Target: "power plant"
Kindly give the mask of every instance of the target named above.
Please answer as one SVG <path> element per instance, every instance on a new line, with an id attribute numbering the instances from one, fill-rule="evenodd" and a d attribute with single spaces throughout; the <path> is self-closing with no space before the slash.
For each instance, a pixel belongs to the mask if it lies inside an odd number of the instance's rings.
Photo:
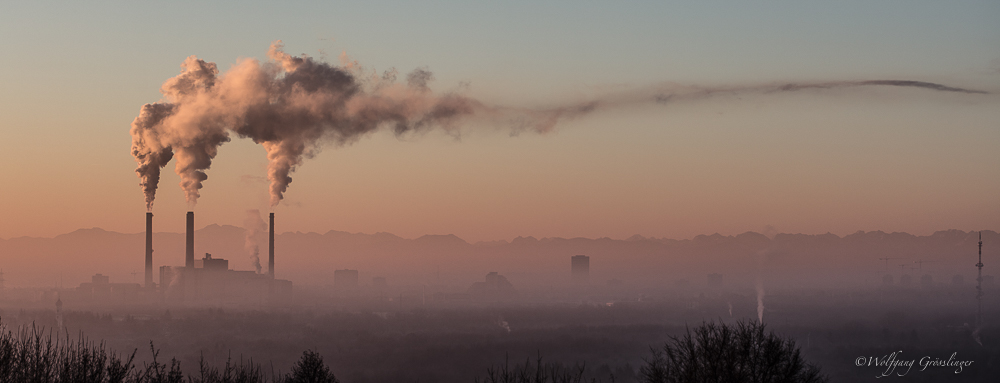
<path id="1" fill-rule="evenodd" d="M 266 275 L 251 271 L 242 271 L 230 270 L 228 260 L 220 258 L 213 258 L 209 252 L 201 259 L 195 259 L 195 240 L 194 211 L 189 211 L 186 215 L 185 254 L 185 263 L 183 267 L 169 266 L 161 266 L 158 286 L 153 281 L 152 212 L 147 212 L 146 219 L 145 289 L 153 295 L 158 296 L 166 303 L 201 304 L 255 304 L 270 301 L 277 297 L 286 297 L 291 294 L 292 282 L 274 278 L 274 213 L 270 213 L 269 239 L 269 269 Z"/>

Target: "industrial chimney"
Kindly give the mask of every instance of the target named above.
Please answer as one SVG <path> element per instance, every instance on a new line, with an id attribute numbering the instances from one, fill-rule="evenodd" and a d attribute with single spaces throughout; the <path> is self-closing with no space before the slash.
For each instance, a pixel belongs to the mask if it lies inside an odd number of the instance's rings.
<path id="1" fill-rule="evenodd" d="M 269 249 L 268 272 L 270 277 L 274 279 L 274 214 L 272 211 L 269 216 Z"/>
<path id="2" fill-rule="evenodd" d="M 187 212 L 186 231 L 186 250 L 185 267 L 192 269 L 194 268 L 194 212 L 192 211 Z"/>
<path id="3" fill-rule="evenodd" d="M 148 290 L 153 288 L 153 274 L 152 255 L 153 251 L 152 246 L 152 222 L 153 214 L 150 212 L 146 212 L 146 235 L 145 270 L 145 286 Z"/>

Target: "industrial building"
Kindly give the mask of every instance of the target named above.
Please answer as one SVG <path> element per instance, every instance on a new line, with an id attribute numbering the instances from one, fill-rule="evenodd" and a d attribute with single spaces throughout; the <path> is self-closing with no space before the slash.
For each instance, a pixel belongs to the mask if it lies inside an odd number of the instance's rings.
<path id="1" fill-rule="evenodd" d="M 76 294 L 72 296 L 75 300 L 79 300 L 97 303 L 136 302 L 142 289 L 138 283 L 111 283 L 109 277 L 99 273 L 93 276 L 91 282 L 81 283 L 76 290 Z"/>
<path id="2" fill-rule="evenodd" d="M 468 290 L 470 295 L 474 298 L 479 299 L 488 299 L 509 298 L 515 296 L 517 293 L 512 284 L 502 275 L 497 272 L 489 272 L 486 276 L 484 281 L 473 283 Z"/>
<path id="3" fill-rule="evenodd" d="M 146 232 L 146 291 L 155 293 L 167 303 L 180 304 L 206 304 L 210 305 L 257 304 L 279 301 L 290 296 L 292 289 L 292 282 L 274 278 L 274 213 L 270 213 L 269 238 L 269 269 L 267 274 L 259 274 L 255 271 L 242 271 L 230 270 L 228 260 L 214 257 L 208 252 L 202 259 L 194 259 L 194 212 L 187 212 L 186 230 L 185 263 L 184 267 L 164 266 L 160 267 L 159 286 L 152 283 L 152 213 L 147 213 Z"/>

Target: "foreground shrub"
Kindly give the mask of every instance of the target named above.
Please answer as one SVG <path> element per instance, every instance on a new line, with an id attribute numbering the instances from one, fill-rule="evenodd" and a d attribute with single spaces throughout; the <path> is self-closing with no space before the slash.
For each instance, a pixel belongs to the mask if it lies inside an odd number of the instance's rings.
<path id="1" fill-rule="evenodd" d="M 302 357 L 293 367 L 290 375 L 286 377 L 285 383 L 339 383 L 339 381 L 330 370 L 323 362 L 322 357 L 317 353 L 311 350 L 308 350 L 304 352 Z"/>
<path id="2" fill-rule="evenodd" d="M 793 340 L 783 339 L 771 332 L 765 334 L 765 326 L 758 322 L 741 322 L 731 326 L 723 324 L 706 323 L 678 338 L 674 337 L 660 350 L 652 349 L 652 357 L 640 368 L 641 380 L 646 383 L 753 382 L 819 383 L 827 381 L 816 366 L 806 363 L 802 358 Z"/>
<path id="3" fill-rule="evenodd" d="M 302 383 L 339 383 L 317 352 L 307 351 L 294 367 L 291 374 L 267 377 L 260 365 L 251 360 L 235 363 L 230 359 L 221 370 L 207 365 L 201 360 L 198 374 L 185 377 L 177 360 L 172 358 L 168 364 L 159 362 L 159 352 L 151 343 L 152 362 L 139 367 L 134 364 L 136 350 L 126 356 L 107 350 L 103 342 L 96 343 L 82 336 L 75 341 L 60 340 L 51 333 L 33 326 L 10 331 L 0 321 L 0 382 L 49 383 Z"/>
<path id="4" fill-rule="evenodd" d="M 485 380 L 476 379 L 476 383 L 580 383 L 584 382 L 585 365 L 579 365 L 569 368 L 557 363 L 543 362 L 541 356 L 533 363 L 527 359 L 524 364 L 516 364 L 512 366 L 507 362 L 503 365 L 489 368 Z"/>

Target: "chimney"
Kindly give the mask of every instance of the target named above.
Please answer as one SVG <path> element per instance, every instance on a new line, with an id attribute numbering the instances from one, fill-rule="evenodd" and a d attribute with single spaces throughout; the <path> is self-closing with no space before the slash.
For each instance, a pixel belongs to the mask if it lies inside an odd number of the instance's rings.
<path id="1" fill-rule="evenodd" d="M 152 246 L 152 224 L 153 214 L 150 212 L 146 212 L 146 241 L 145 264 L 145 286 L 148 290 L 153 288 L 153 274 L 152 255 L 153 251 Z"/>
<path id="2" fill-rule="evenodd" d="M 272 211 L 269 216 L 269 249 L 268 272 L 270 277 L 274 279 L 274 214 Z"/>
<path id="3" fill-rule="evenodd" d="M 185 267 L 190 268 L 194 268 L 194 212 L 192 211 L 187 212 L 186 231 L 186 250 Z"/>

